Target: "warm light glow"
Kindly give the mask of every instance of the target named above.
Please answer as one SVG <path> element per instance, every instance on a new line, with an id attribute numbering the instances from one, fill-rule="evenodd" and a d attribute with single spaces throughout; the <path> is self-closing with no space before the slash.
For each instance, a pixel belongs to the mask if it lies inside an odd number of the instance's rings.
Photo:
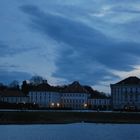
<path id="1" fill-rule="evenodd" d="M 60 107 L 60 105 L 61 104 L 57 103 L 57 107 Z"/>
<path id="2" fill-rule="evenodd" d="M 87 104 L 85 102 L 84 107 L 87 107 Z"/>
<path id="3" fill-rule="evenodd" d="M 51 106 L 54 106 L 54 103 L 51 103 Z"/>

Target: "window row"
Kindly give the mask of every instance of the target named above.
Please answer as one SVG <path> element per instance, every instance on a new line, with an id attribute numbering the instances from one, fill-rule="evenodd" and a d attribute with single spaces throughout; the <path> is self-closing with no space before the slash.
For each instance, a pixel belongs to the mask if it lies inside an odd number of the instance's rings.
<path id="1" fill-rule="evenodd" d="M 140 88 L 136 87 L 123 87 L 125 88 L 119 87 L 121 88 L 113 88 L 112 91 L 114 93 L 140 93 Z"/>
<path id="2" fill-rule="evenodd" d="M 65 99 L 61 101 L 64 103 L 84 103 L 86 101 L 84 100 L 73 100 L 69 99 Z"/>

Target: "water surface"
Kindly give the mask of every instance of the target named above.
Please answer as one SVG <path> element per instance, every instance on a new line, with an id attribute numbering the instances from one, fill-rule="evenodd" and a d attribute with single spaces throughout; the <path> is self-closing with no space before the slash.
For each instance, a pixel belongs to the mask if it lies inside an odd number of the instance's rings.
<path id="1" fill-rule="evenodd" d="M 77 123 L 75 124 L 71 124 L 51 125 L 4 125 L 0 125 L 0 140 L 140 140 L 140 125 L 138 124 L 103 124 L 83 123 Z"/>

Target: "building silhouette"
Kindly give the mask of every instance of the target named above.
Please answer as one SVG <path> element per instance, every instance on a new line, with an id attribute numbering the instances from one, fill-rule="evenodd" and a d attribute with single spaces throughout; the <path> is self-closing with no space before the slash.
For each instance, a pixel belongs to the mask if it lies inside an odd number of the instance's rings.
<path id="1" fill-rule="evenodd" d="M 85 86 L 81 85 L 78 81 L 74 81 L 74 82 L 68 85 L 60 86 L 52 86 L 45 82 L 37 84 L 28 84 L 24 82 L 23 86 L 23 90 L 14 90 L 12 91 L 8 89 L 3 89 L 5 90 L 0 91 L 0 101 L 2 104 L 5 103 L 11 103 L 16 104 L 23 103 L 26 107 L 26 104 L 33 105 L 33 106 L 36 105 L 39 107 L 37 108 L 52 109 L 93 109 L 97 110 L 98 109 L 102 110 L 105 109 L 109 109 L 110 103 L 110 98 L 109 98 L 104 94 L 92 89 L 90 86 Z"/>

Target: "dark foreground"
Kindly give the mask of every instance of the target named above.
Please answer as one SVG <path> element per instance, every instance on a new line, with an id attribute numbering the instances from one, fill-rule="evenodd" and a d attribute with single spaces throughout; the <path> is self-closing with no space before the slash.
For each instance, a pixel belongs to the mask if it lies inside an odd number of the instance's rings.
<path id="1" fill-rule="evenodd" d="M 11 111 L 6 111 L 2 112 L 1 110 L 0 115 L 0 124 L 53 124 L 72 123 L 82 122 L 97 123 L 140 123 L 140 113 L 122 112 L 49 112 L 39 111 L 33 112 L 21 111 L 15 111 L 9 112 Z"/>

